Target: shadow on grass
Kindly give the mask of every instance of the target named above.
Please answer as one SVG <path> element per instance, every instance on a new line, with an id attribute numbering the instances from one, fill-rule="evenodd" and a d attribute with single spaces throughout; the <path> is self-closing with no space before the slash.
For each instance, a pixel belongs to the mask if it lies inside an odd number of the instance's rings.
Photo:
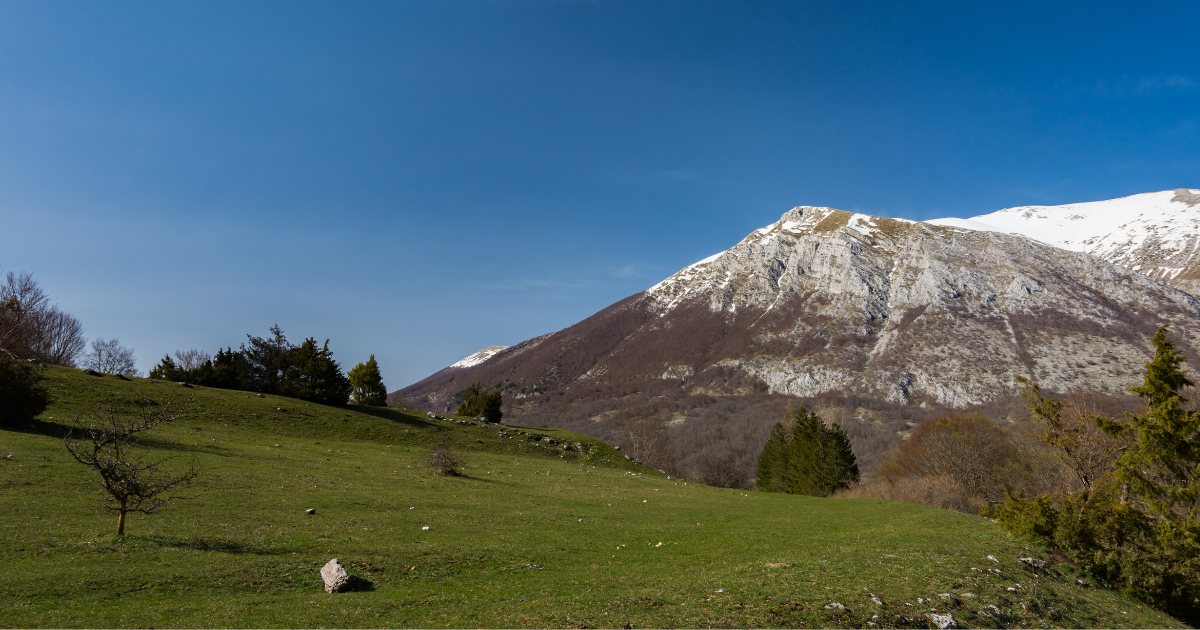
<path id="1" fill-rule="evenodd" d="M 72 427 L 67 425 L 47 420 L 36 419 L 26 422 L 20 423 L 14 426 L 6 426 L 3 430 L 19 433 L 23 433 L 47 436 L 62 439 Z"/>
<path id="2" fill-rule="evenodd" d="M 357 576 L 349 576 L 349 580 L 346 587 L 341 592 L 370 592 L 375 590 L 374 582 Z"/>
<path id="3" fill-rule="evenodd" d="M 288 553 L 291 549 L 281 548 L 270 548 L 256 545 L 247 541 L 240 541 L 210 537 L 196 536 L 145 536 L 137 538 L 137 542 L 142 543 L 149 547 L 162 547 L 219 553 L 265 555 L 277 555 Z"/>
<path id="4" fill-rule="evenodd" d="M 358 413 L 396 422 L 410 427 L 419 428 L 425 428 L 436 427 L 437 425 L 423 418 L 395 409 L 387 407 L 357 406 L 352 405 L 348 407 Z"/>

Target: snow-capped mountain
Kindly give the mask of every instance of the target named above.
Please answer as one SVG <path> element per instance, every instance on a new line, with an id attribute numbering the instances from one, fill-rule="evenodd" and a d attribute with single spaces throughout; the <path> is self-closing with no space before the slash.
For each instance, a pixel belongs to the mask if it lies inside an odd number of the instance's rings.
<path id="1" fill-rule="evenodd" d="M 1057 206 L 1023 206 L 965 219 L 949 218 L 933 220 L 926 223 L 976 230 L 1018 234 L 1067 250 L 1085 252 L 1160 280 L 1200 297 L 1200 190 L 1178 189 L 1171 191 L 1146 193 L 1113 200 Z"/>
<path id="2" fill-rule="evenodd" d="M 574 326 L 506 348 L 471 366 L 449 368 L 391 395 L 393 404 L 441 411 L 452 405 L 457 382 L 502 383 L 509 404 L 528 410 L 548 400 L 558 407 L 611 395 L 631 405 L 637 401 L 773 393 L 808 397 L 826 394 L 855 395 L 895 403 L 963 407 L 1011 395 L 1015 376 L 1024 376 L 1056 392 L 1079 387 L 1119 393 L 1135 382 L 1150 353 L 1149 339 L 1159 324 L 1173 324 L 1172 334 L 1191 357 L 1200 349 L 1200 300 L 1164 283 L 1082 251 L 1071 251 L 1008 232 L 885 218 L 815 207 L 796 207 L 726 251 L 689 266 L 646 291 L 622 300 Z M 1161 252 L 1169 241 L 1170 233 L 1143 220 L 1142 247 L 1156 237 Z M 1172 197 L 1164 202 L 1169 209 L 1181 204 Z"/>

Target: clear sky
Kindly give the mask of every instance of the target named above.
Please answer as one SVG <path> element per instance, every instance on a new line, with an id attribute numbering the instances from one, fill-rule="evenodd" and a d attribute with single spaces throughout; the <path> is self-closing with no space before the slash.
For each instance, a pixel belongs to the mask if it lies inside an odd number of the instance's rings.
<path id="1" fill-rule="evenodd" d="M 1088 201 L 1200 184 L 1200 4 L 1182 3 L 853 2 L 547 1 L 312 2 L 0 2 L 0 271 L 29 271 L 68 310 L 81 318 L 90 337 L 117 337 L 135 349 L 143 371 L 173 349 L 234 347 L 277 322 L 293 341 L 327 338 L 345 369 L 375 353 L 390 390 L 409 384 L 487 345 L 506 345 L 563 328 L 699 259 L 723 250 L 795 205 L 819 205 L 909 219 L 975 215 L 1017 205 Z"/>

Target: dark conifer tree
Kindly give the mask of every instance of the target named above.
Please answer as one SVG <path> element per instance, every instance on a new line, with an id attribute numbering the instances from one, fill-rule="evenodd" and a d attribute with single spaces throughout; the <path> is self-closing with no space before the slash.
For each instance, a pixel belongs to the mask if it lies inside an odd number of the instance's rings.
<path id="1" fill-rule="evenodd" d="M 796 416 L 790 435 L 781 423 L 776 425 L 759 459 L 757 477 L 760 490 L 819 496 L 828 496 L 837 489 L 846 487 L 860 477 L 855 457 L 845 432 L 836 424 L 827 427 L 817 414 L 803 408 Z"/>
<path id="2" fill-rule="evenodd" d="M 344 375 L 328 346 L 328 339 L 321 348 L 317 346 L 314 338 L 308 338 L 291 353 L 290 365 L 282 377 L 279 389 L 279 394 L 335 406 L 347 404 L 351 391 L 349 379 Z"/>
<path id="3" fill-rule="evenodd" d="M 756 472 L 756 483 L 759 491 L 785 492 L 784 471 L 786 465 L 790 439 L 790 432 L 784 427 L 783 423 L 776 423 L 758 461 Z"/>

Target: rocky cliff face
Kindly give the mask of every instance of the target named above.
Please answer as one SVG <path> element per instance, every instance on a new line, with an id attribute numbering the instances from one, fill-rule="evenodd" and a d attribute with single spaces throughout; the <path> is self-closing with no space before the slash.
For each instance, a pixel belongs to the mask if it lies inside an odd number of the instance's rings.
<path id="1" fill-rule="evenodd" d="M 1013 234 L 860 215 L 827 208 L 797 207 L 723 253 L 686 268 L 643 293 L 632 296 L 567 329 L 501 350 L 479 364 L 449 368 L 391 395 L 392 404 L 440 410 L 452 405 L 454 393 L 473 381 L 505 388 L 511 410 L 531 410 L 548 397 L 584 398 L 615 387 L 689 395 L 724 396 L 767 391 L 808 397 L 835 391 L 911 405 L 970 406 L 1010 394 L 1014 377 L 1027 376 L 1047 389 L 1060 391 L 1080 387 L 1116 392 L 1136 382 L 1150 352 L 1148 340 L 1159 324 L 1173 324 L 1173 336 L 1194 361 L 1199 347 L 1200 300 L 1155 279 L 1081 251 L 1068 251 Z"/>

